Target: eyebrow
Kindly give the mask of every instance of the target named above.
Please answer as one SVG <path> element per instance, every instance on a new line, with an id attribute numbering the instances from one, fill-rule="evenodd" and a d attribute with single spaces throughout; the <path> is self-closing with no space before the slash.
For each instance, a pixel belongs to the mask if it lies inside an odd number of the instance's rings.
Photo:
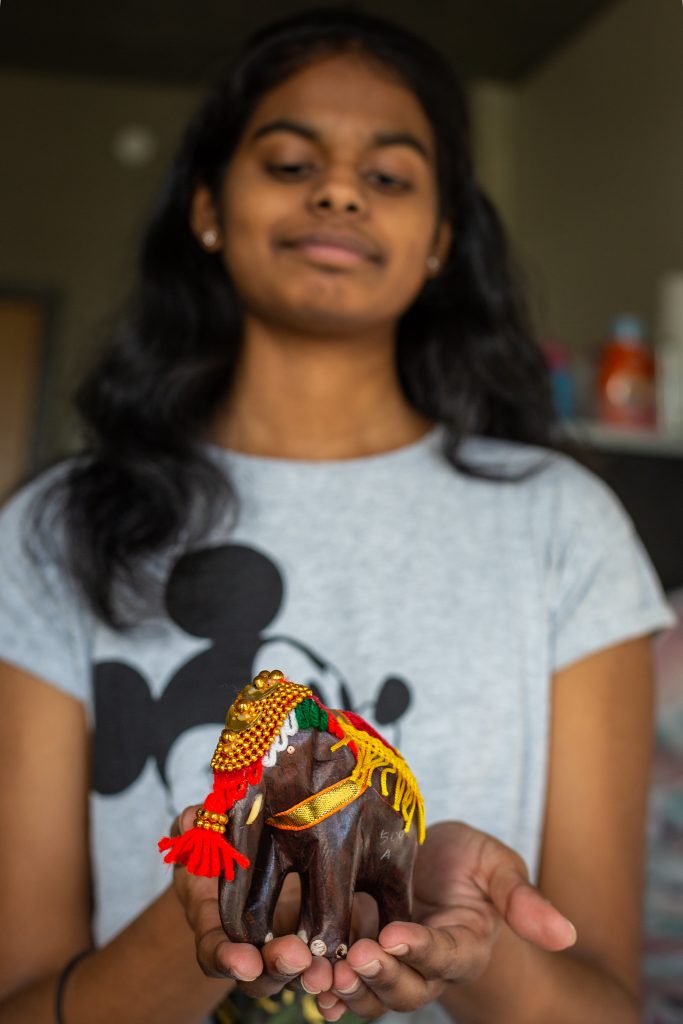
<path id="1" fill-rule="evenodd" d="M 290 132 L 313 142 L 320 142 L 320 134 L 310 126 L 305 123 L 284 118 L 280 118 L 266 123 L 256 130 L 252 136 L 253 142 L 267 135 L 276 132 Z M 413 149 L 428 163 L 432 163 L 432 157 L 426 146 L 413 134 L 403 131 L 376 132 L 372 137 L 372 147 L 406 146 Z"/>

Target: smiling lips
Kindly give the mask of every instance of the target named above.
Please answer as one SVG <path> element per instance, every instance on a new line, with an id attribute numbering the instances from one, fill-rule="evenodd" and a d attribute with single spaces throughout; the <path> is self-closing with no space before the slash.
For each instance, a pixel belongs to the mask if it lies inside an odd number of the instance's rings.
<path id="1" fill-rule="evenodd" d="M 366 240 L 358 236 L 339 232 L 317 231 L 286 238 L 281 244 L 282 247 L 299 252 L 313 262 L 334 266 L 353 266 L 366 261 L 379 262 L 380 256 L 378 250 Z"/>

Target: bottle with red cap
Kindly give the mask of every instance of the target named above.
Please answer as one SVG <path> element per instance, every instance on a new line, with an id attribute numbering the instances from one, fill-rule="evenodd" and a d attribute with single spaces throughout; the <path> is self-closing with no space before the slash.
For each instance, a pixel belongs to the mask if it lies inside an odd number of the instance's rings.
<path id="1" fill-rule="evenodd" d="M 608 337 L 602 350 L 598 369 L 597 390 L 598 416 L 601 422 L 613 426 L 640 429 L 653 429 L 656 425 L 656 396 L 655 363 L 653 355 L 645 340 L 643 322 L 639 317 L 629 314 L 622 314 L 612 321 Z"/>

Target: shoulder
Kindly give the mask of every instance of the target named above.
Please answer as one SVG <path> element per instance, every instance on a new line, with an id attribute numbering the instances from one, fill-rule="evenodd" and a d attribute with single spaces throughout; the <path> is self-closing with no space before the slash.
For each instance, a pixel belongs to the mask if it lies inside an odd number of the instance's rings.
<path id="1" fill-rule="evenodd" d="M 570 529 L 581 524 L 602 527 L 606 524 L 628 532 L 634 529 L 629 515 L 610 487 L 591 470 L 569 455 L 556 450 L 512 441 L 474 437 L 464 442 L 460 451 L 461 457 L 469 466 L 495 475 L 499 478 L 493 486 L 503 488 L 526 508 L 530 516 L 530 523 L 545 523 L 555 528 L 559 526 Z"/>
<path id="2" fill-rule="evenodd" d="M 69 474 L 75 466 L 79 464 L 80 458 L 76 456 L 70 456 L 62 459 L 18 486 L 0 505 L 0 519 L 10 518 L 20 510 L 27 510 L 33 502 L 48 494 L 57 486 L 67 481 Z"/>
<path id="3" fill-rule="evenodd" d="M 36 567 L 48 568 L 62 562 L 66 533 L 64 506 L 68 477 L 73 467 L 79 463 L 75 456 L 63 460 L 42 472 L 16 490 L 0 508 L 0 549 L 3 563 L 7 563 L 8 559 L 26 560 Z"/>
<path id="4" fill-rule="evenodd" d="M 471 463 L 511 479 L 497 485 L 498 493 L 487 501 L 495 506 L 495 522 L 509 558 L 518 550 L 529 551 L 525 544 L 511 543 L 522 537 L 531 545 L 548 612 L 552 666 L 555 671 L 606 647 L 669 627 L 675 622 L 649 557 L 630 517 L 615 494 L 595 473 L 567 455 L 557 451 L 504 441 L 472 439 L 462 453 Z"/>
<path id="5" fill-rule="evenodd" d="M 79 699 L 84 699 L 88 689 L 91 616 L 79 588 L 69 570 L 65 543 L 66 533 L 63 512 L 64 494 L 59 485 L 66 481 L 73 460 L 66 460 L 43 473 L 21 488 L 6 502 L 0 513 L 0 661 L 7 662 Z"/>

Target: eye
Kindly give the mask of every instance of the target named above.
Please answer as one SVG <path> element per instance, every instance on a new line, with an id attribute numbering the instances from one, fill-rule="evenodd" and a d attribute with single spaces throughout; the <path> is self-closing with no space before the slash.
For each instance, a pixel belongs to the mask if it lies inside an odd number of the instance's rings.
<path id="1" fill-rule="evenodd" d="M 268 163 L 266 166 L 267 171 L 273 176 L 283 180 L 300 180 L 304 178 L 314 169 L 314 165 L 307 163 Z"/>
<path id="2" fill-rule="evenodd" d="M 398 193 L 412 190 L 412 184 L 407 180 L 380 170 L 374 170 L 367 173 L 367 178 L 370 182 L 383 191 Z"/>

